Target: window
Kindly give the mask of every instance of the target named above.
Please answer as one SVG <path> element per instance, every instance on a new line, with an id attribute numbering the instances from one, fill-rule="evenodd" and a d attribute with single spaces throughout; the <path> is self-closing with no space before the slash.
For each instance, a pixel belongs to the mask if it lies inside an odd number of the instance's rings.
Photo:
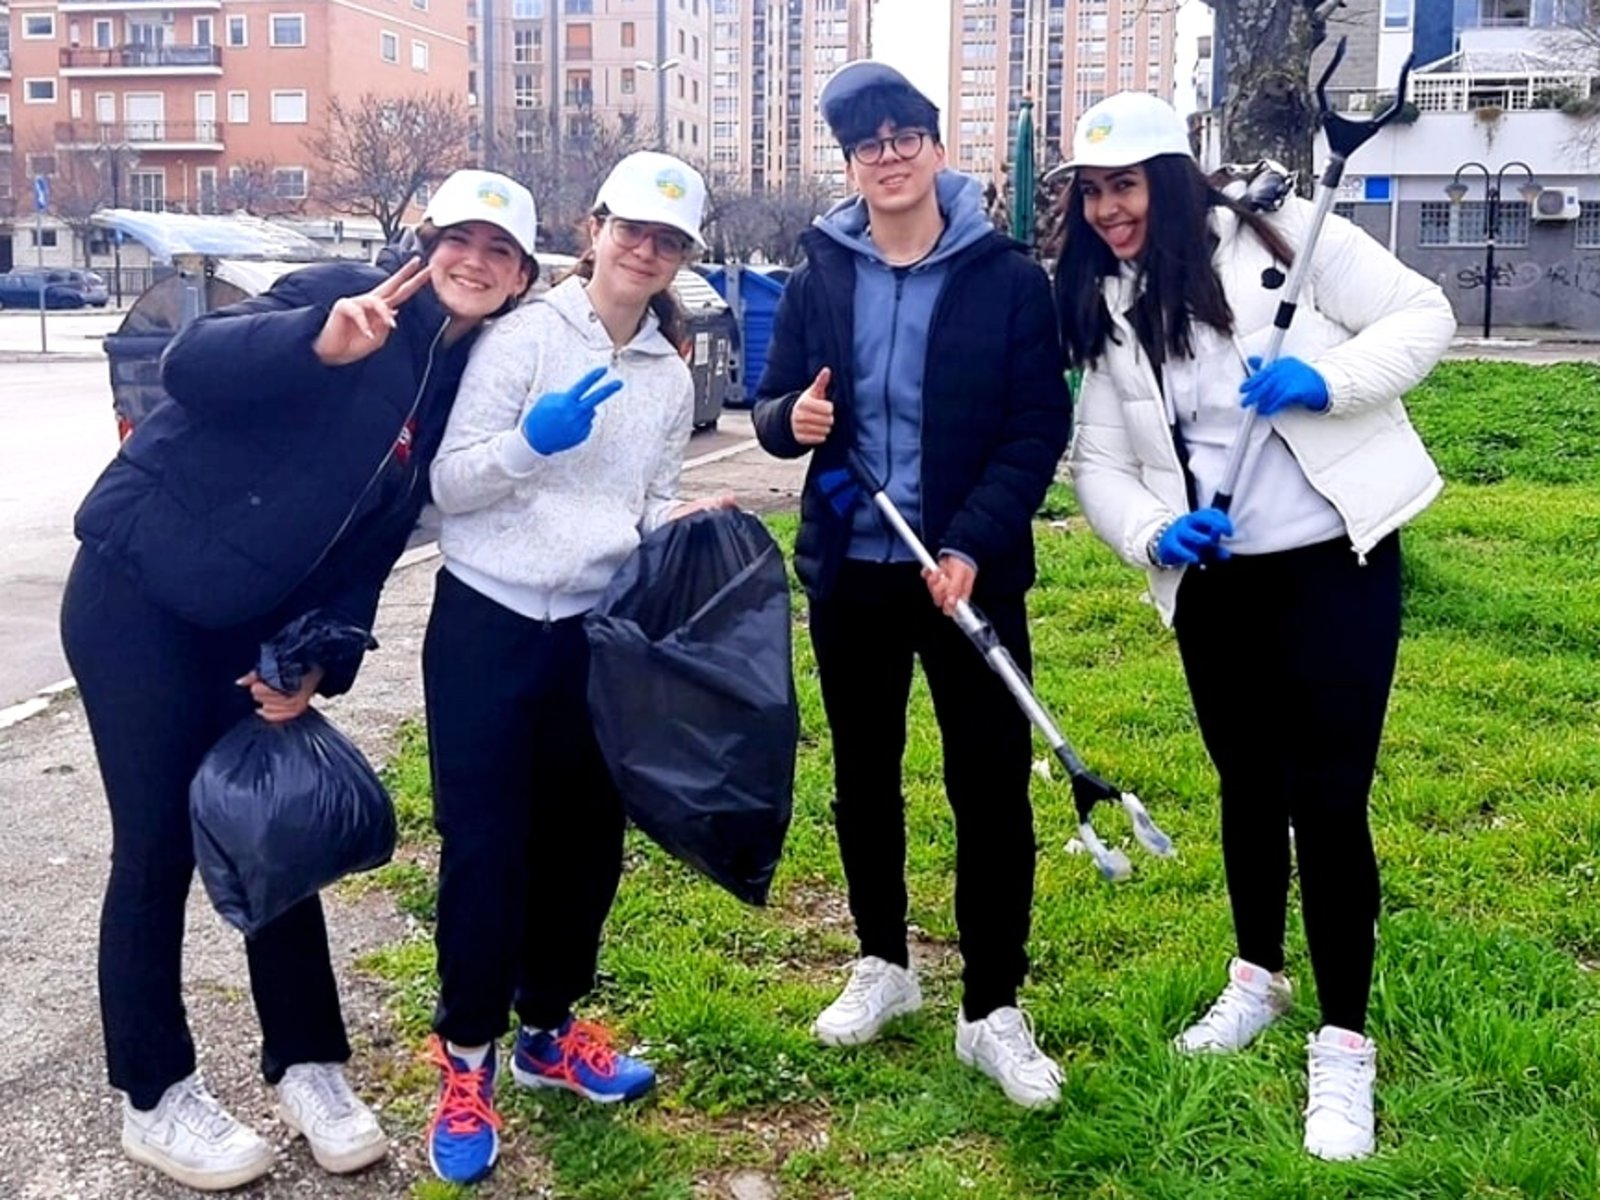
<path id="1" fill-rule="evenodd" d="M 196 16 L 193 20 L 193 45 L 202 46 L 208 47 L 214 44 L 214 18 L 206 14 L 206 16 Z"/>
<path id="2" fill-rule="evenodd" d="M 1590 201 L 1582 201 L 1580 208 L 1580 215 L 1575 224 L 1575 247 L 1580 248 L 1600 248 L 1600 202 Z"/>
<path id="3" fill-rule="evenodd" d="M 513 32 L 513 49 L 512 62 L 520 64 L 531 63 L 535 61 L 535 49 L 536 43 L 535 32 L 531 30 L 520 29 Z"/>
<path id="4" fill-rule="evenodd" d="M 413 70 L 427 72 L 429 64 L 429 48 L 428 43 L 414 39 L 411 43 L 411 65 Z"/>
<path id="5" fill-rule="evenodd" d="M 114 46 L 113 21 L 101 18 L 94 20 L 92 27 L 92 46 L 97 49 L 110 49 Z"/>
<path id="6" fill-rule="evenodd" d="M 417 10 L 422 11 L 427 11 L 429 7 L 429 0 L 412 0 L 412 7 Z"/>
<path id="7" fill-rule="evenodd" d="M 30 104 L 54 104 L 57 99 L 57 84 L 55 78 L 34 78 L 24 80 L 24 102 Z"/>
<path id="8" fill-rule="evenodd" d="M 218 185 L 218 169 L 214 167 L 201 167 L 196 169 L 196 182 L 198 210 L 204 214 L 214 214 L 219 211 L 217 199 Z"/>
<path id="9" fill-rule="evenodd" d="M 594 103 L 592 76 L 591 72 L 586 71 L 569 71 L 567 75 L 566 103 L 573 106 L 588 107 Z"/>
<path id="10" fill-rule="evenodd" d="M 29 177 L 40 175 L 54 177 L 57 173 L 57 162 L 55 154 L 30 154 L 26 156 L 26 171 Z"/>
<path id="11" fill-rule="evenodd" d="M 536 84 L 536 76 L 532 73 L 516 73 L 514 77 L 513 100 L 513 108 L 520 110 L 531 110 L 538 107 L 538 90 Z"/>
<path id="12" fill-rule="evenodd" d="M 55 13 L 28 13 L 23 15 L 23 28 L 22 35 L 25 40 L 53 40 L 56 35 Z"/>
<path id="13" fill-rule="evenodd" d="M 57 246 L 57 230 L 53 228 L 47 229 L 37 229 L 29 230 L 33 247 L 53 248 Z"/>
<path id="14" fill-rule="evenodd" d="M 573 23 L 566 27 L 565 55 L 568 61 L 587 61 L 593 58 L 593 26 L 586 23 Z"/>
<path id="15" fill-rule="evenodd" d="M 246 15 L 228 15 L 226 29 L 226 38 L 228 47 L 245 47 L 248 43 L 248 28 Z"/>
<path id="16" fill-rule="evenodd" d="M 620 32 L 621 46 L 625 48 L 633 48 L 636 44 L 636 27 L 633 21 L 625 21 L 621 23 Z"/>
<path id="17" fill-rule="evenodd" d="M 620 92 L 624 95 L 632 95 L 636 93 L 636 72 L 634 68 L 623 68 L 620 73 Z"/>
<path id="18" fill-rule="evenodd" d="M 512 9 L 512 18 L 518 20 L 541 19 L 544 15 L 544 5 L 543 0 L 513 0 Z"/>
<path id="19" fill-rule="evenodd" d="M 397 34 L 391 31 L 380 31 L 380 58 L 386 63 L 397 64 L 399 60 L 399 38 Z"/>
<path id="20" fill-rule="evenodd" d="M 228 120 L 230 124 L 241 125 L 249 123 L 249 96 L 247 91 L 230 91 L 227 96 L 228 110 Z"/>
<path id="21" fill-rule="evenodd" d="M 271 122 L 283 124 L 302 124 L 308 121 L 308 105 L 307 92 L 303 90 L 295 91 L 275 91 L 271 93 Z"/>
<path id="22" fill-rule="evenodd" d="M 1412 14 L 1412 0 L 1383 0 L 1383 29 L 1406 29 L 1410 27 Z"/>
<path id="23" fill-rule="evenodd" d="M 159 212 L 165 209 L 165 170 L 136 170 L 129 173 L 129 186 L 131 197 L 131 206 L 142 211 Z"/>
<path id="24" fill-rule="evenodd" d="M 271 14 L 269 18 L 270 44 L 275 47 L 305 47 L 305 18 L 303 14 Z"/>
<path id="25" fill-rule="evenodd" d="M 306 168 L 301 167 L 288 167 L 273 169 L 273 192 L 276 197 L 282 199 L 305 199 L 308 193 Z"/>
<path id="26" fill-rule="evenodd" d="M 1424 201 L 1420 206 L 1419 244 L 1426 246 L 1481 246 L 1486 244 L 1488 235 L 1486 202 L 1481 201 Z M 1521 247 L 1527 244 L 1529 228 L 1529 206 L 1526 202 L 1501 200 L 1498 207 L 1497 246 Z"/>

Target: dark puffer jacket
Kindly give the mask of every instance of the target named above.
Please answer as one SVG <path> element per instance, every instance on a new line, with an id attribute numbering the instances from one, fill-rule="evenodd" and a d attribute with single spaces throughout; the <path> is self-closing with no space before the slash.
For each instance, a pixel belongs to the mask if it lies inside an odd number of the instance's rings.
<path id="1" fill-rule="evenodd" d="M 385 277 L 385 269 L 331 262 L 295 270 L 258 297 L 205 314 L 182 331 L 164 352 L 161 378 L 171 401 L 160 405 L 137 427 L 81 505 L 75 522 L 79 540 L 130 576 L 150 599 L 186 621 L 210 629 L 241 626 L 273 613 L 287 619 L 320 607 L 362 628 L 370 628 L 383 582 L 403 549 L 428 496 L 428 474 L 474 335 L 443 347 L 447 315 L 427 287 L 398 309 L 398 326 L 381 349 L 356 364 L 328 368 L 315 357 L 311 346 L 336 299 L 368 291 Z M 354 665 L 322 684 L 328 695 L 349 687 Z"/>
<path id="2" fill-rule="evenodd" d="M 936 553 L 944 549 L 965 555 L 977 565 L 977 595 L 1019 595 L 1033 584 L 1035 567 L 1031 525 L 1070 434 L 1070 401 L 1047 277 L 1017 243 L 996 232 L 955 257 L 931 322 L 924 379 L 921 454 L 922 539 Z M 811 229 L 801 238 L 807 261 L 791 276 L 780 301 L 753 417 L 757 438 L 771 454 L 788 458 L 814 451 L 801 498 L 802 523 L 795 545 L 795 570 L 812 596 L 827 595 L 850 538 L 850 520 L 835 513 L 817 485 L 818 474 L 844 466 L 853 441 L 854 255 L 835 241 Z M 823 445 L 808 448 L 794 440 L 790 417 L 794 403 L 824 365 L 831 368 L 830 396 L 835 406 L 835 425 Z"/>

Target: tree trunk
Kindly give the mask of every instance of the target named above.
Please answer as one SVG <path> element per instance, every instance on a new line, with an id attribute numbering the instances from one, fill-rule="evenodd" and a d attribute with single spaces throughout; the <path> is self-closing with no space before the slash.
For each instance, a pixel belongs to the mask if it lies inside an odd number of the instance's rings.
<path id="1" fill-rule="evenodd" d="M 1251 162 L 1266 156 L 1299 173 L 1300 189 L 1309 194 L 1313 181 L 1312 138 L 1317 126 L 1317 110 L 1309 79 L 1311 52 L 1324 35 L 1315 0 L 1217 0 L 1214 9 L 1226 73 L 1221 126 L 1221 149 L 1224 162 Z"/>

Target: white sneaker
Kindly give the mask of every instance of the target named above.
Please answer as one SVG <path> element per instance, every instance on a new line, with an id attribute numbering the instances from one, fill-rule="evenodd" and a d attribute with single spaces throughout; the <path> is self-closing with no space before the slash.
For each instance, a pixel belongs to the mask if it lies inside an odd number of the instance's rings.
<path id="1" fill-rule="evenodd" d="M 1308 1152 L 1325 1160 L 1346 1160 L 1366 1158 L 1375 1151 L 1374 1089 L 1376 1074 L 1376 1044 L 1364 1035 L 1329 1025 L 1308 1037 L 1309 1082 L 1304 1145 Z"/>
<path id="2" fill-rule="evenodd" d="M 1292 987 L 1287 978 L 1275 976 L 1265 969 L 1234 956 L 1229 965 L 1229 983 L 1207 1013 L 1173 1040 L 1177 1048 L 1187 1053 L 1224 1053 L 1242 1049 L 1274 1021 L 1289 1011 L 1292 1005 Z"/>
<path id="3" fill-rule="evenodd" d="M 1047 1107 L 1058 1103 L 1063 1075 L 1059 1065 L 1038 1048 L 1029 1018 L 1017 1007 L 1003 1007 L 976 1021 L 968 1022 L 958 1010 L 956 1030 L 956 1055 L 964 1064 L 975 1067 L 998 1082 L 1009 1099 L 1025 1107 Z"/>
<path id="4" fill-rule="evenodd" d="M 126 1154 L 135 1161 L 154 1168 L 189 1188 L 204 1191 L 220 1191 L 242 1186 L 264 1176 L 272 1167 L 273 1153 L 270 1146 L 252 1130 L 238 1121 L 212 1096 L 196 1073 L 170 1086 L 152 1111 L 138 1111 L 124 1098 L 121 1143 Z"/>
<path id="5" fill-rule="evenodd" d="M 326 1170 L 337 1175 L 357 1171 L 381 1159 L 387 1153 L 388 1141 L 373 1112 L 352 1092 L 339 1063 L 304 1063 L 290 1066 L 277 1086 L 279 1117 L 290 1130 L 306 1138 L 315 1161 Z"/>
<path id="6" fill-rule="evenodd" d="M 874 1040 L 890 1019 L 919 1010 L 922 1002 L 919 984 L 913 971 L 875 956 L 865 956 L 855 963 L 849 980 L 838 998 L 823 1011 L 813 1023 L 812 1032 L 822 1042 L 831 1046 L 859 1045 Z"/>

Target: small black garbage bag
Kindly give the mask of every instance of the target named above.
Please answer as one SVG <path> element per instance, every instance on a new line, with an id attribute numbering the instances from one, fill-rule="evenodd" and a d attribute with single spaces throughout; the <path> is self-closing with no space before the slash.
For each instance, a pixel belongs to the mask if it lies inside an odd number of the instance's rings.
<path id="1" fill-rule="evenodd" d="M 591 651 L 588 697 L 597 737 L 631 820 L 655 842 L 747 903 L 764 904 L 791 817 L 798 720 L 792 673 L 789 594 L 781 552 L 758 520 L 748 513 L 726 510 L 691 515 L 651 533 L 619 571 L 585 623 Z"/>
<path id="2" fill-rule="evenodd" d="M 220 914 L 249 937 L 297 903 L 346 875 L 379 866 L 391 858 L 397 837 L 393 804 L 371 766 L 350 740 L 313 708 L 286 724 L 273 724 L 253 715 L 237 723 L 207 754 L 190 785 L 190 808 L 196 860 L 208 896 Z M 312 613 L 295 621 L 262 647 L 257 671 L 269 685 L 289 693 L 298 689 L 310 664 L 331 665 L 376 644 L 365 631 Z"/>

